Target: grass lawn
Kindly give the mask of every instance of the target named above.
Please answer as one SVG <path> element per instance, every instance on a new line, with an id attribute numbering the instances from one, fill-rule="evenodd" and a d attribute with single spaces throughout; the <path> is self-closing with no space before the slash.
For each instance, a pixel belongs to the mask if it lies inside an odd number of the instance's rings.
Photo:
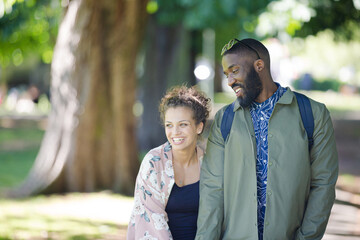
<path id="1" fill-rule="evenodd" d="M 21 151 L 12 150 L 10 151 L 0 151 L 0 190 L 8 187 L 12 187 L 17 185 L 21 183 L 24 179 L 29 171 L 37 155 L 38 149 L 25 149 Z"/>
<path id="2" fill-rule="evenodd" d="M 134 198 L 126 197 L 108 192 L 101 192 L 99 193 L 91 193 L 85 194 L 75 193 L 63 195 L 37 196 L 19 200 L 9 199 L 0 199 L 0 240 L 9 239 L 72 239 L 76 240 L 95 239 L 125 239 L 125 235 L 128 221 Z M 10 128 L 6 128 L 0 127 L 0 191 L 13 187 L 21 183 L 26 177 L 37 155 L 44 132 L 36 127 L 28 127 Z"/>
<path id="3" fill-rule="evenodd" d="M 33 141 L 39 143 L 43 137 L 44 131 L 37 128 L 32 127 L 26 128 L 4 128 L 0 127 L 0 150 L 4 150 L 3 144 L 10 142 L 12 143 L 22 141 L 26 142 Z"/>
<path id="4" fill-rule="evenodd" d="M 25 178 L 31 167 L 37 155 L 44 132 L 45 131 L 35 128 L 0 128 L 0 190 L 8 187 L 12 187 L 17 185 L 21 183 Z"/>

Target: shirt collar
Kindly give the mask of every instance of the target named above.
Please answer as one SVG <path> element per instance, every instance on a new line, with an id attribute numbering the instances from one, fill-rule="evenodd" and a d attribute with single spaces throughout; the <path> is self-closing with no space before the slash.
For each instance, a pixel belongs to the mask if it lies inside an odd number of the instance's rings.
<path id="1" fill-rule="evenodd" d="M 282 95 L 278 101 L 278 103 L 285 104 L 289 104 L 291 103 L 294 96 L 289 88 L 290 87 L 285 88 L 287 89 L 285 93 Z M 276 82 L 275 83 L 277 86 L 278 87 L 275 93 L 268 99 L 265 102 L 269 100 L 279 94 L 281 88 L 282 88 L 280 84 Z M 242 108 L 236 98 L 234 105 L 234 112 L 238 110 L 240 108 Z M 250 108 L 253 104 L 257 104 L 256 103 L 252 103 L 250 106 Z"/>
<path id="2" fill-rule="evenodd" d="M 254 108 L 254 109 L 258 108 L 262 108 L 260 107 L 267 105 L 267 103 L 278 97 L 280 93 L 280 89 L 281 87 L 279 83 L 275 82 L 275 83 L 277 86 L 277 90 L 267 99 L 263 102 L 262 103 L 258 103 L 254 101 L 250 106 L 250 108 Z"/>

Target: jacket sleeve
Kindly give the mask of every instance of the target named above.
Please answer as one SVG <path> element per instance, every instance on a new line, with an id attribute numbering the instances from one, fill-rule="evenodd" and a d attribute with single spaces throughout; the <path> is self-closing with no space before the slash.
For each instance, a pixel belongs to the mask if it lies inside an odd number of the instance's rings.
<path id="1" fill-rule="evenodd" d="M 313 108 L 315 120 L 314 139 L 314 144 L 310 154 L 311 160 L 311 175 L 310 192 L 302 224 L 297 233 L 297 239 L 321 239 L 324 234 L 326 227 L 335 198 L 335 186 L 338 175 L 338 157 L 336 147 L 333 125 L 328 111 L 322 103 L 319 108 Z M 320 116 L 317 119 L 316 116 Z"/>
<path id="2" fill-rule="evenodd" d="M 203 160 L 200 177 L 200 199 L 199 212 L 197 224 L 197 231 L 196 240 L 201 240 L 220 239 L 223 220 L 223 178 L 224 168 L 223 164 L 224 158 L 224 142 L 220 130 L 220 120 L 222 115 L 219 110 L 215 117 L 214 123 L 212 124 L 207 144 L 206 153 Z"/>
<path id="3" fill-rule="evenodd" d="M 154 156 L 148 153 L 145 157 L 142 163 L 137 177 L 134 196 L 134 206 L 128 227 L 127 236 L 127 240 L 151 239 L 164 240 L 173 239 L 169 229 L 167 213 L 165 211 L 165 194 L 162 189 L 164 189 L 165 182 L 161 171 L 157 171 L 154 167 L 154 162 L 150 159 L 154 159 Z M 155 160 L 160 159 L 155 156 Z"/>

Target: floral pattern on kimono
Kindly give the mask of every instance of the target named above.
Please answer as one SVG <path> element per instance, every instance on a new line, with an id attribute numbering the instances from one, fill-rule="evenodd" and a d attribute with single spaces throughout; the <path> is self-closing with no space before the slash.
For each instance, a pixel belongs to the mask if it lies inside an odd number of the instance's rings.
<path id="1" fill-rule="evenodd" d="M 134 205 L 130 220 L 128 227 L 127 236 L 128 240 L 138 239 L 149 240 L 162 240 L 173 239 L 168 224 L 168 218 L 165 210 L 174 182 L 174 172 L 172 160 L 172 152 L 170 143 L 166 141 L 166 143 L 149 151 L 144 158 L 141 164 L 139 172 L 136 180 L 134 196 Z M 197 155 L 201 165 L 204 152 L 200 147 L 197 147 Z"/>

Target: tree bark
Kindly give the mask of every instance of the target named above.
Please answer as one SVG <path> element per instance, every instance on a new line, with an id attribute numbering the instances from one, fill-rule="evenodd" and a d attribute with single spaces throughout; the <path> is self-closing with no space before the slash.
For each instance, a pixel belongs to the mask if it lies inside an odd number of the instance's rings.
<path id="1" fill-rule="evenodd" d="M 185 84 L 189 86 L 197 84 L 193 73 L 194 65 L 194 55 L 192 55 L 192 36 L 190 31 L 185 29 L 181 24 L 173 26 L 164 26 L 157 23 L 155 16 L 150 16 L 148 23 L 144 49 L 145 61 L 144 72 L 140 82 L 140 101 L 142 102 L 144 110 L 139 124 L 138 139 L 140 149 L 145 152 L 164 143 L 166 140 L 164 129 L 161 123 L 158 110 L 158 106 L 167 89 L 172 86 Z"/>
<path id="2" fill-rule="evenodd" d="M 72 0 L 69 5 L 59 29 L 58 37 L 53 56 L 51 92 L 52 100 L 52 111 L 49 117 L 48 126 L 39 153 L 26 181 L 17 189 L 11 192 L 11 196 L 19 197 L 31 195 L 43 192 L 48 193 L 71 192 L 75 191 L 88 192 L 104 189 L 108 189 L 126 194 L 133 194 L 135 178 L 139 167 L 135 128 L 136 123 L 133 111 L 133 105 L 135 101 L 136 87 L 135 65 L 138 48 L 142 40 L 143 27 L 146 20 L 146 0 L 120 0 L 116 1 L 108 0 L 101 1 L 95 0 Z"/>

